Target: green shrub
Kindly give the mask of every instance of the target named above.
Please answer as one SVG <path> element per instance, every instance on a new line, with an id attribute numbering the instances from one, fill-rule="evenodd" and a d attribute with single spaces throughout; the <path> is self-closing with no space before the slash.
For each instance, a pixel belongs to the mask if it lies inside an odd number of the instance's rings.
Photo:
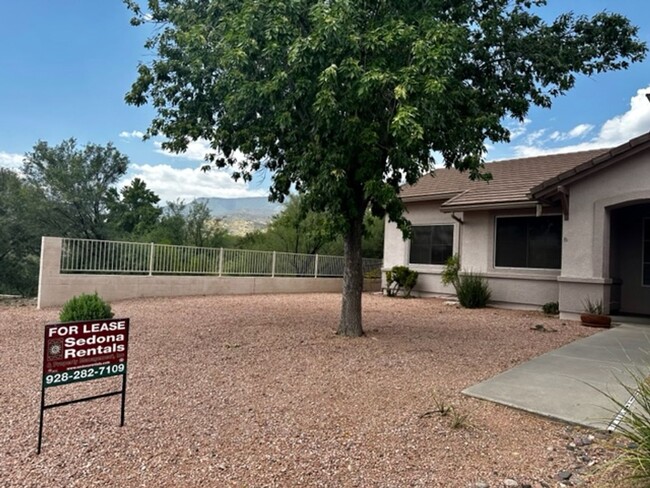
<path id="1" fill-rule="evenodd" d="M 460 258 L 458 254 L 455 254 L 447 259 L 446 263 L 441 276 L 441 280 L 443 285 L 453 285 L 456 290 L 458 284 L 460 268 Z"/>
<path id="2" fill-rule="evenodd" d="M 65 322 L 106 319 L 114 317 L 111 306 L 98 296 L 96 292 L 93 294 L 82 294 L 72 298 L 65 303 L 59 315 L 59 321 Z"/>
<path id="3" fill-rule="evenodd" d="M 556 300 L 555 302 L 548 302 L 543 305 L 542 308 L 543 313 L 549 315 L 555 315 L 559 314 L 559 304 Z"/>
<path id="4" fill-rule="evenodd" d="M 387 286 L 387 294 L 390 296 L 397 296 L 399 292 L 403 290 L 405 298 L 410 296 L 412 289 L 416 285 L 419 273 L 411 270 L 405 266 L 394 266 L 391 270 L 386 272 Z"/>
<path id="5" fill-rule="evenodd" d="M 491 292 L 487 281 L 482 275 L 470 272 L 459 274 L 458 280 L 458 284 L 456 288 L 457 295 L 460 305 L 466 308 L 482 308 L 486 306 L 491 296 Z"/>

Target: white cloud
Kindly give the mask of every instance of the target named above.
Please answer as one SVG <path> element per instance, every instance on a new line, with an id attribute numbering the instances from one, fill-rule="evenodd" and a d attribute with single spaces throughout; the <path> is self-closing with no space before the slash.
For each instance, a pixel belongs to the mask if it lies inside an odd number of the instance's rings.
<path id="1" fill-rule="evenodd" d="M 156 140 L 154 143 L 157 153 L 162 154 L 169 157 L 190 159 L 189 160 L 205 161 L 206 154 L 216 152 L 210 147 L 210 143 L 206 140 L 200 139 L 198 140 L 189 142 L 188 146 L 185 152 L 181 153 L 173 153 L 162 148 L 162 142 Z"/>
<path id="2" fill-rule="evenodd" d="M 554 131 L 551 135 L 550 133 L 549 139 L 555 141 L 563 141 L 578 138 L 584 137 L 593 130 L 595 126 L 591 124 L 579 124 L 569 131 L 564 133 L 559 131 Z"/>
<path id="3" fill-rule="evenodd" d="M 15 169 L 19 169 L 22 165 L 24 155 L 20 154 L 10 153 L 0 151 L 0 167 L 4 168 Z"/>
<path id="4" fill-rule="evenodd" d="M 535 144 L 535 143 L 543 137 L 546 132 L 546 129 L 540 129 L 538 130 L 533 132 L 527 135 L 525 139 L 526 144 L 531 145 Z"/>
<path id="5" fill-rule="evenodd" d="M 526 118 L 521 122 L 515 120 L 508 124 L 506 124 L 506 128 L 510 131 L 510 141 L 513 141 L 521 136 L 527 132 L 527 126 L 531 123 L 531 119 Z"/>
<path id="6" fill-rule="evenodd" d="M 650 85 L 639 90 L 631 99 L 629 108 L 625 113 L 616 116 L 604 122 L 598 131 L 597 135 L 586 141 L 574 144 L 558 147 L 548 147 L 548 142 L 557 142 L 585 136 L 594 130 L 595 126 L 588 124 L 580 124 L 565 134 L 555 131 L 545 140 L 526 140 L 526 144 L 514 146 L 514 151 L 517 157 L 527 157 L 548 154 L 573 152 L 618 146 L 633 138 L 650 131 L 650 105 L 646 97 L 646 93 L 650 92 Z"/>
<path id="7" fill-rule="evenodd" d="M 136 130 L 134 130 L 130 132 L 126 131 L 123 131 L 119 133 L 119 137 L 122 138 L 128 139 L 135 138 L 142 139 L 143 135 L 144 137 L 144 132 Z"/>
<path id="8" fill-rule="evenodd" d="M 240 180 L 236 182 L 231 178 L 230 173 L 224 170 L 213 169 L 206 172 L 201 171 L 200 168 L 175 168 L 165 164 L 152 165 L 148 164 L 132 164 L 130 174 L 131 180 L 137 177 L 145 181 L 148 188 L 160 196 L 161 202 L 172 201 L 182 199 L 188 202 L 198 197 L 220 197 L 227 198 L 264 196 L 269 193 L 263 189 L 250 189 L 247 184 Z M 123 183 L 129 184 L 130 180 Z"/>

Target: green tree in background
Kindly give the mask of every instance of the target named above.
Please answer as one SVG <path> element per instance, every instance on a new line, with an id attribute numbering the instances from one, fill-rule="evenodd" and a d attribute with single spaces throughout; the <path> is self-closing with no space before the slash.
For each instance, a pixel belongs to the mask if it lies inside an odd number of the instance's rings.
<path id="1" fill-rule="evenodd" d="M 130 184 L 122 188 L 119 194 L 115 188 L 109 188 L 108 193 L 109 222 L 117 236 L 129 235 L 133 234 L 140 235 L 147 233 L 157 224 L 163 210 L 156 205 L 160 200 L 159 196 L 146 187 L 146 183 L 138 178 L 134 178 Z"/>
<path id="2" fill-rule="evenodd" d="M 339 255 L 343 254 L 343 243 L 341 238 L 336 232 L 332 221 L 328 214 L 309 210 L 304 203 L 304 195 L 291 195 L 286 201 L 283 210 L 274 217 L 266 229 L 250 233 L 240 239 L 237 246 L 243 249 L 252 249 L 298 253 Z M 365 234 L 362 249 L 362 256 L 368 258 L 381 258 L 383 254 L 383 242 L 384 224 L 382 220 L 367 213 L 364 219 Z"/>
<path id="3" fill-rule="evenodd" d="M 226 247 L 232 245 L 234 240 L 222 226 L 220 220 L 212 217 L 206 202 L 193 201 L 188 205 L 181 200 L 174 202 L 167 202 L 167 207 L 163 210 L 158 222 L 150 232 L 138 237 L 138 240 L 149 241 L 164 244 L 204 247 Z"/>
<path id="4" fill-rule="evenodd" d="M 12 294 L 31 295 L 35 294 L 38 282 L 39 254 L 42 234 L 47 234 L 52 216 L 43 194 L 39 189 L 25 183 L 16 172 L 6 169 L 0 168 L 0 294 Z"/>
<path id="5" fill-rule="evenodd" d="M 57 216 L 53 223 L 57 235 L 65 237 L 80 237 L 92 239 L 106 239 L 110 232 L 106 221 L 111 192 L 109 191 L 127 171 L 128 158 L 120 153 L 110 142 L 105 147 L 90 143 L 81 148 L 77 148 L 76 140 L 71 138 L 55 146 L 50 146 L 47 142 L 39 141 L 25 157 L 22 170 L 27 182 L 43 192 L 51 208 Z"/>
<path id="6" fill-rule="evenodd" d="M 397 190 L 402 182 L 414 183 L 423 173 L 433 170 L 433 153 L 441 153 L 445 166 L 468 172 L 471 178 L 489 178 L 482 168 L 486 141 L 508 142 L 507 117 L 523 120 L 531 105 L 550 107 L 552 98 L 572 88 L 579 73 L 587 75 L 622 68 L 645 57 L 646 47 L 637 37 L 637 30 L 623 15 L 602 12 L 591 18 L 565 13 L 552 22 L 545 22 L 536 12 L 547 3 L 543 0 L 395 0 L 373 1 L 328 0 L 149 0 L 147 13 L 142 11 L 135 0 L 125 0 L 135 14 L 133 23 L 153 22 L 160 24 L 146 45 L 156 56 L 149 65 L 139 65 L 137 78 L 125 99 L 136 106 L 151 103 L 157 112 L 146 136 L 165 135 L 164 149 L 182 153 L 191 141 L 201 138 L 210 142 L 213 152 L 206 157 L 218 167 L 235 166 L 234 177 L 251 180 L 253 172 L 263 167 L 273 172 L 271 197 L 282 201 L 293 187 L 306 194 L 306 206 L 315 211 L 326 212 L 343 237 L 345 264 L 342 310 L 338 334 L 361 336 L 362 238 L 367 208 L 381 218 L 385 213 L 407 234 L 409 227 Z"/>

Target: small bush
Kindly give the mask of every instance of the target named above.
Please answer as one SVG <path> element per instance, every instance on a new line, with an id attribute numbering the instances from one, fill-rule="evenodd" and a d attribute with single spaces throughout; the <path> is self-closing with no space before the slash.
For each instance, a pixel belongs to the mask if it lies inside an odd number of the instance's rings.
<path id="1" fill-rule="evenodd" d="M 459 278 L 460 266 L 460 258 L 458 254 L 455 254 L 447 259 L 445 266 L 441 275 L 441 280 L 443 285 L 448 285 L 450 284 L 457 288 Z"/>
<path id="2" fill-rule="evenodd" d="M 556 300 L 555 302 L 548 302 L 543 305 L 542 308 L 543 313 L 549 315 L 555 315 L 559 314 L 559 304 Z"/>
<path id="3" fill-rule="evenodd" d="M 114 314 L 111 309 L 111 306 L 102 299 L 96 294 L 82 294 L 67 301 L 64 305 L 59 315 L 60 322 L 67 322 L 89 320 L 95 320 L 112 318 Z"/>
<path id="4" fill-rule="evenodd" d="M 458 284 L 456 288 L 457 295 L 460 305 L 466 308 L 482 308 L 486 306 L 491 296 L 491 292 L 487 281 L 482 275 L 470 272 L 459 274 L 458 280 Z"/>
<path id="5" fill-rule="evenodd" d="M 405 266 L 394 266 L 391 270 L 386 272 L 387 290 L 388 295 L 393 297 L 398 295 L 399 292 L 403 290 L 405 298 L 410 296 L 412 289 L 416 285 L 419 273 L 411 270 Z"/>

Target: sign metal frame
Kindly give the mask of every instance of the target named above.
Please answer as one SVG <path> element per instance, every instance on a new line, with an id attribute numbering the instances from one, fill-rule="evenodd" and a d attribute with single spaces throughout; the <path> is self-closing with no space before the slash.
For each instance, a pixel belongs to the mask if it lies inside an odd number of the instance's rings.
<path id="1" fill-rule="evenodd" d="M 120 419 L 120 427 L 124 426 L 127 379 L 127 362 L 130 318 L 109 319 L 47 324 L 44 328 L 44 344 L 37 454 L 41 452 L 43 432 L 44 414 L 45 410 L 114 396 L 121 395 Z M 45 395 L 46 388 L 86 381 L 106 378 L 122 375 L 121 390 L 49 404 L 46 404 Z M 74 349 L 69 360 L 67 349 Z M 53 335 L 64 335 L 68 340 L 62 339 Z"/>

